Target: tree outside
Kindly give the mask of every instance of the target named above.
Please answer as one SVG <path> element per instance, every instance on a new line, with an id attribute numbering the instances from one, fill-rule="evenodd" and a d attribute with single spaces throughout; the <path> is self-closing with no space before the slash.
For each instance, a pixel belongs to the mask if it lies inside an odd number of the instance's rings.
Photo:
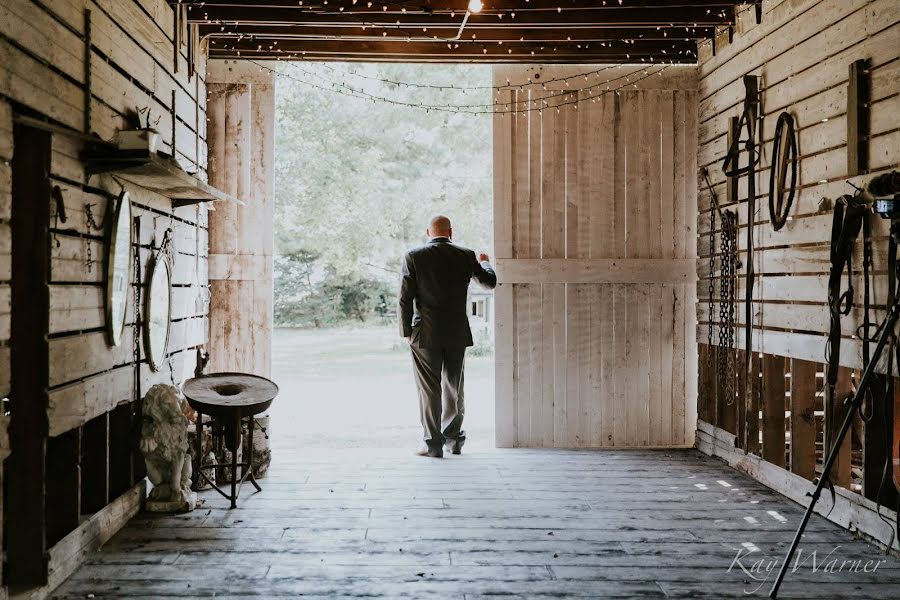
<path id="1" fill-rule="evenodd" d="M 401 258 L 407 249 L 422 242 L 429 217 L 436 213 L 447 214 L 453 220 L 455 240 L 476 250 L 492 249 L 492 155 L 490 118 L 377 103 L 320 89 L 325 81 L 345 81 L 347 86 L 408 103 L 491 103 L 490 88 L 464 92 L 417 88 L 382 82 L 373 79 L 466 87 L 491 86 L 489 66 L 384 64 L 283 64 L 277 81 L 275 193 L 276 201 L 276 325 L 323 327 L 349 322 L 382 321 L 392 318 Z"/>

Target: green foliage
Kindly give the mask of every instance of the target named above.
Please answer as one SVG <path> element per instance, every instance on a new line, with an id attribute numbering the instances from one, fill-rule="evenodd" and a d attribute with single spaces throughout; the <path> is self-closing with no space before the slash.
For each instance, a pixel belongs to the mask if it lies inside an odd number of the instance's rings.
<path id="1" fill-rule="evenodd" d="M 393 315 L 401 259 L 406 250 L 422 242 L 430 216 L 442 212 L 453 220 L 455 241 L 478 251 L 492 252 L 492 149 L 491 122 L 488 116 L 459 115 L 377 103 L 314 88 L 297 81 L 342 81 L 373 94 L 406 102 L 490 104 L 490 89 L 467 92 L 419 89 L 366 80 L 347 73 L 359 73 L 383 79 L 458 86 L 490 86 L 489 66 L 384 64 L 334 65 L 303 63 L 299 65 L 283 64 L 277 81 L 275 193 L 276 207 L 276 286 L 275 316 L 277 324 L 316 325 Z"/>

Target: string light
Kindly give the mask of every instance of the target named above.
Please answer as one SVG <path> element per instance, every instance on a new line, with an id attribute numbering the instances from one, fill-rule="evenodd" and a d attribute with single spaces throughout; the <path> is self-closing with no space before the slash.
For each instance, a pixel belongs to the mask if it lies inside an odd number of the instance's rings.
<path id="1" fill-rule="evenodd" d="M 510 102 L 499 102 L 495 101 L 491 104 L 414 104 L 417 106 L 429 109 L 439 109 L 467 111 L 485 108 L 510 107 L 516 110 L 519 105 L 537 102 L 543 100 L 555 98 L 567 92 L 561 90 L 557 92 L 535 98 Z M 343 89 L 352 94 L 362 95 L 373 100 L 389 101 L 392 100 L 381 96 L 376 96 L 364 90 L 350 86 L 342 81 L 332 81 L 317 73 L 311 72 L 293 63 L 292 68 L 302 71 L 305 75 L 318 78 L 325 84 Z M 580 89 L 584 91 L 592 92 L 594 88 L 601 87 L 605 84 L 609 90 L 609 83 L 625 79 L 627 84 L 638 71 L 633 71 Z M 619 64 L 615 68 L 623 68 L 626 64 Z M 545 81 L 542 85 L 544 90 L 548 89 Z M 258 63 L 250 61 L 257 65 L 263 67 Z"/>
<path id="2" fill-rule="evenodd" d="M 459 86 L 452 84 L 431 84 L 397 80 L 372 76 L 362 73 L 337 69 L 325 63 L 318 63 L 321 67 L 332 72 L 341 77 L 351 76 L 388 85 L 403 87 L 446 91 L 448 90 L 465 92 L 486 90 L 520 89 L 524 86 L 534 86 L 542 84 L 529 81 L 523 84 L 513 84 L 507 79 L 507 84 L 496 86 Z M 556 77 L 542 81 L 543 85 L 559 82 L 564 83 L 576 79 L 583 78 L 586 82 L 590 76 L 600 76 L 601 73 L 611 69 L 622 67 L 627 63 L 608 65 L 597 69 L 565 77 Z"/>
<path id="3" fill-rule="evenodd" d="M 561 90 L 557 93 L 518 101 L 489 104 L 455 105 L 440 105 L 422 104 L 384 97 L 347 86 L 341 87 L 340 82 L 331 82 L 317 74 L 306 72 L 308 76 L 318 76 L 331 85 L 324 85 L 295 76 L 289 73 L 277 71 L 259 62 L 250 60 L 251 63 L 274 74 L 316 89 L 365 100 L 420 110 L 473 115 L 488 115 L 523 114 L 551 108 L 560 109 L 566 106 L 577 106 L 578 102 L 589 101 L 596 102 L 599 97 L 612 93 L 618 93 L 629 86 L 636 88 L 639 82 L 655 75 L 659 75 L 671 65 L 660 65 L 658 69 L 653 71 L 646 69 L 633 72 L 608 81 L 626 79 L 625 83 L 615 87 L 607 85 L 607 89 L 594 92 L 593 88 L 608 82 L 576 90 Z M 579 98 L 580 93 L 588 92 L 588 98 Z M 550 100 L 559 100 L 551 105 Z M 640 76 L 632 77 L 641 71 Z"/>

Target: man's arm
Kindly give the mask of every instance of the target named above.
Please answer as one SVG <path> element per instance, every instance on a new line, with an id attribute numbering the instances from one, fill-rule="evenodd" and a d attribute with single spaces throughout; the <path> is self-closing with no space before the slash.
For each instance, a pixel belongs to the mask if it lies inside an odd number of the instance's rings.
<path id="1" fill-rule="evenodd" d="M 407 254 L 403 262 L 402 269 L 402 278 L 399 299 L 399 307 L 400 333 L 402 337 L 409 338 L 412 334 L 413 304 L 417 289 L 415 267 L 411 254 Z"/>
<path id="2" fill-rule="evenodd" d="M 488 255 L 482 252 L 475 261 L 473 269 L 473 277 L 481 284 L 486 287 L 491 289 L 495 288 L 497 282 L 497 278 L 494 270 L 490 264 Z M 473 252 L 473 259 L 475 256 Z"/>

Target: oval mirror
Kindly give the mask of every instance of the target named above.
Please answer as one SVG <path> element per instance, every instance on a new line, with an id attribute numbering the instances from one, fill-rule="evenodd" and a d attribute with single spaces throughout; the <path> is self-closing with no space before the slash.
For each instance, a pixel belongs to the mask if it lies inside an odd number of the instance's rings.
<path id="1" fill-rule="evenodd" d="M 170 329 L 171 305 L 171 278 L 169 262 L 161 253 L 154 261 L 151 267 L 145 309 L 144 336 L 145 347 L 150 367 L 154 371 L 158 371 L 162 365 L 166 355 Z"/>
<path id="2" fill-rule="evenodd" d="M 132 258 L 132 221 L 130 200 L 127 192 L 123 192 L 119 198 L 115 208 L 108 236 L 106 263 L 106 322 L 109 341 L 112 346 L 116 346 L 120 343 L 124 329 L 127 310 L 128 289 L 130 285 Z"/>

